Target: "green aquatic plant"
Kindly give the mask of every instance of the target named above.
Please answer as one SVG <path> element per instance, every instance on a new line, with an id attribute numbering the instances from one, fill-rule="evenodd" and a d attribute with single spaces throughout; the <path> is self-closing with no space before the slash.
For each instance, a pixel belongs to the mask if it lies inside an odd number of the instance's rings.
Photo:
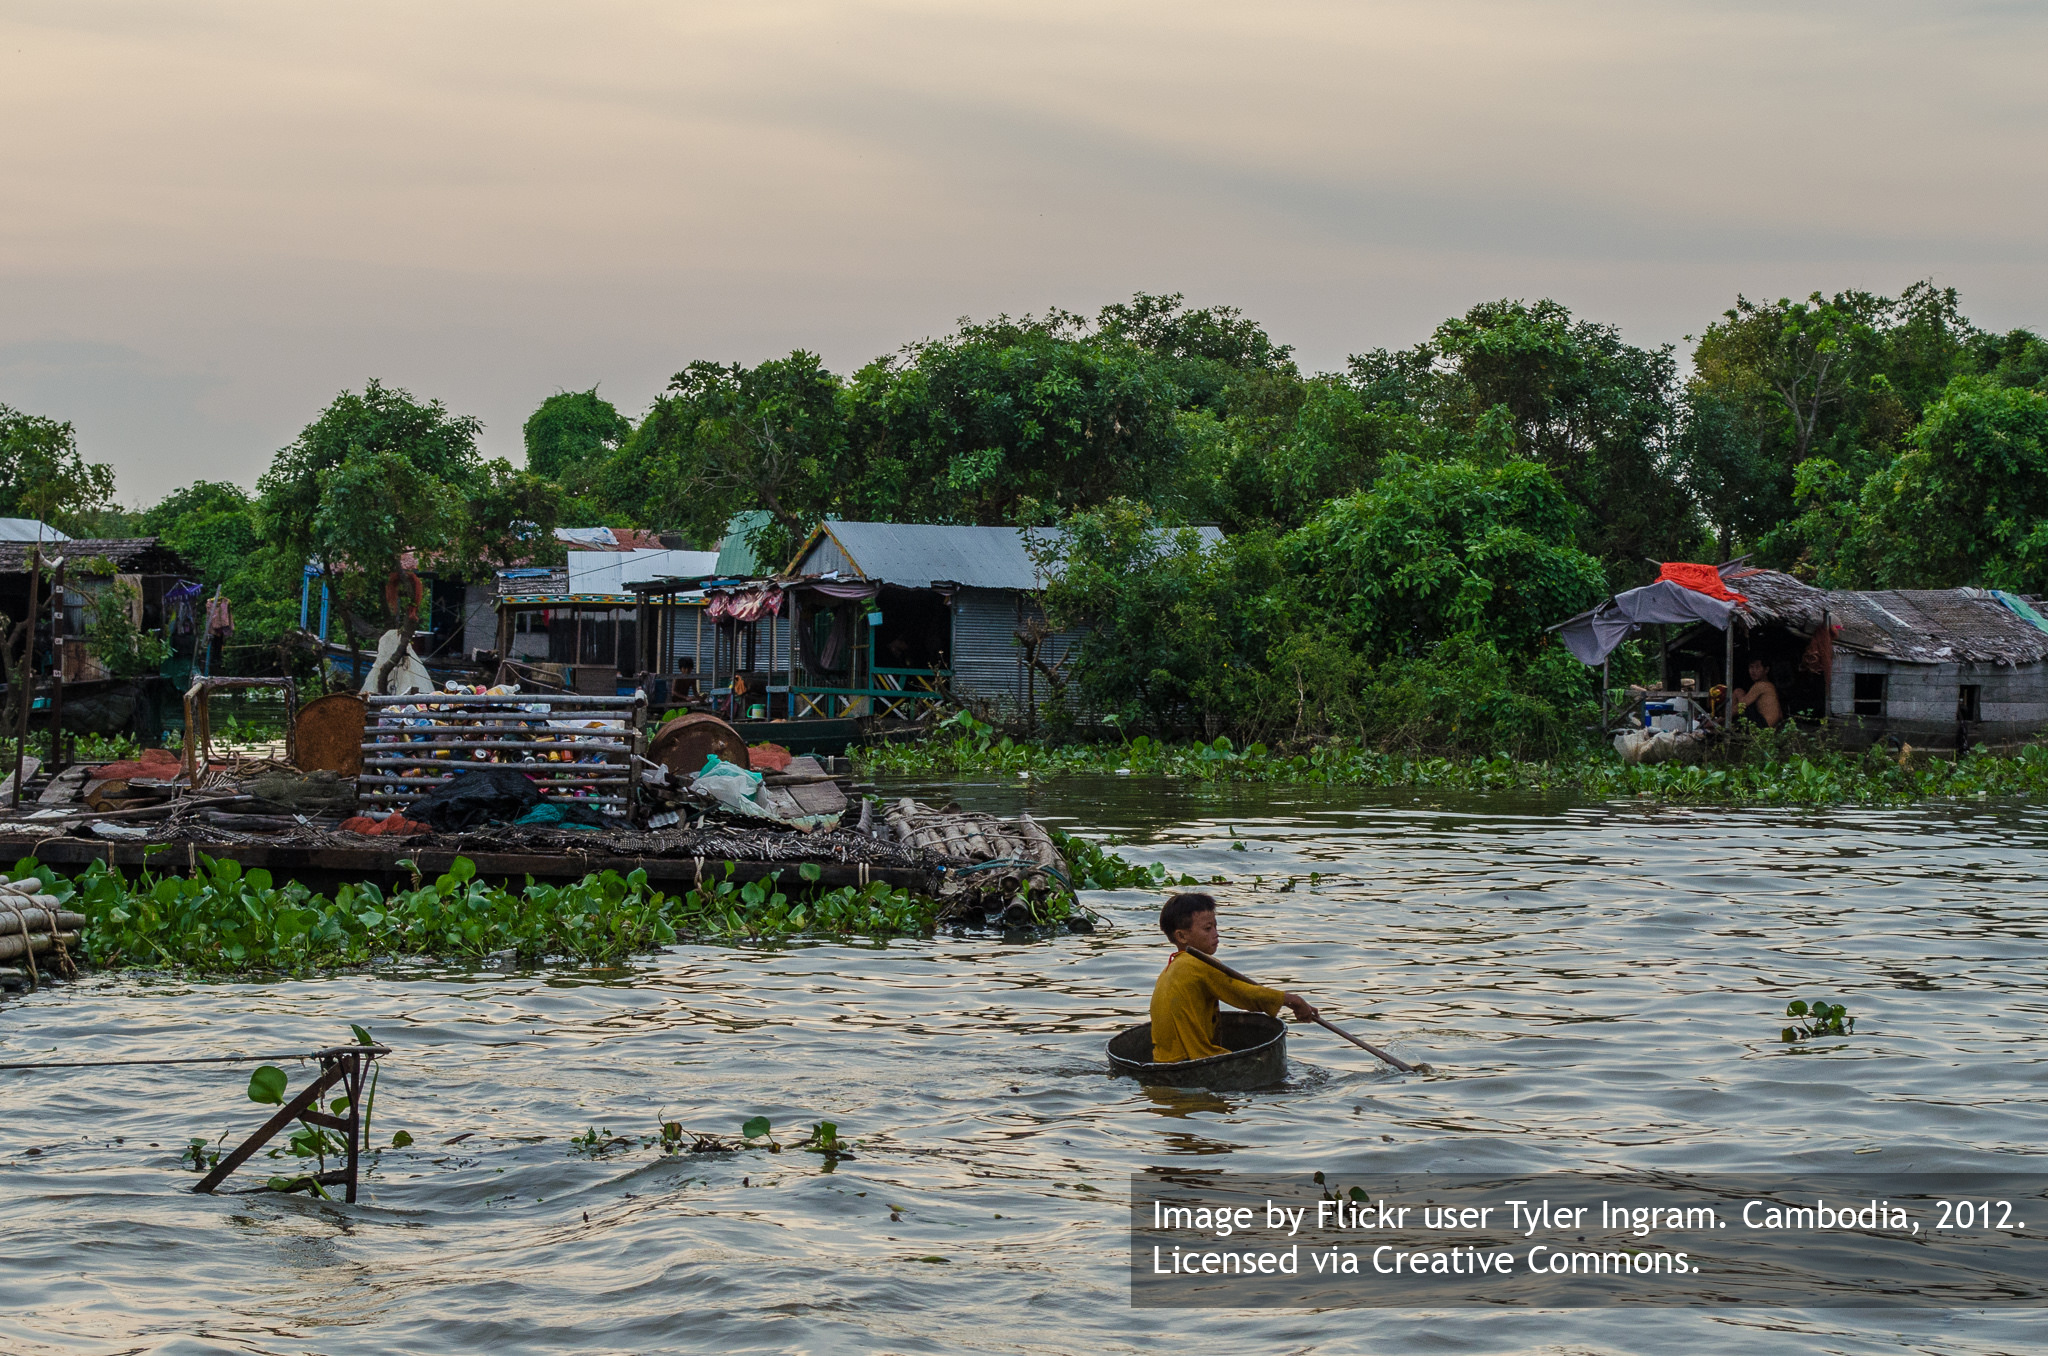
<path id="1" fill-rule="evenodd" d="M 1843 1005 L 1816 999 L 1810 1004 L 1803 1000 L 1796 1000 L 1787 1005 L 1785 1016 L 1796 1019 L 1795 1024 L 1782 1028 L 1781 1042 L 1790 1043 L 1822 1036 L 1841 1036 L 1853 1033 L 1855 1020 Z"/>
<path id="2" fill-rule="evenodd" d="M 744 883 L 726 875 L 678 895 L 652 889 L 643 871 L 604 871 L 561 886 L 529 882 L 512 890 L 480 880 L 470 859 L 458 857 L 444 874 L 388 891 L 372 883 L 342 885 L 331 898 L 232 860 L 201 856 L 193 876 L 129 875 L 94 862 L 73 881 L 30 859 L 18 863 L 13 875 L 39 877 L 48 897 L 88 917 L 79 944 L 89 962 L 102 967 L 165 966 L 215 973 L 266 971 L 294 973 L 368 964 L 382 957 L 427 956 L 476 961 L 509 951 L 523 964 L 562 959 L 596 967 L 683 941 L 770 942 L 801 936 L 912 936 L 929 934 L 935 926 L 938 903 L 877 881 L 862 887 L 784 889 L 778 876 Z M 1063 923 L 1073 913 L 1073 901 L 1061 896 L 1039 905 L 1045 923 Z"/>
<path id="3" fill-rule="evenodd" d="M 1238 748 L 1227 739 L 1170 743 L 1139 734 L 1125 743 L 1064 744 L 991 738 L 978 732 L 942 734 L 915 744 L 889 744 L 855 749 L 852 754 L 863 775 L 925 776 L 1029 772 L 1035 780 L 1070 775 L 1130 775 L 1196 782 L 1414 788 L 1463 792 L 1518 791 L 1558 792 L 1599 799 L 1627 798 L 1766 805 L 1897 804 L 1928 800 L 2048 796 L 2048 747 L 2032 744 L 2011 755 L 1991 755 L 1981 745 L 1962 758 L 1902 757 L 1880 748 L 1857 752 L 1807 750 L 1791 739 L 1751 738 L 1736 757 L 1710 763 L 1626 764 L 1604 748 L 1557 760 L 1519 760 L 1503 753 L 1465 758 L 1433 757 L 1381 750 L 1356 739 L 1336 738 L 1288 750 L 1254 743 Z"/>
<path id="4" fill-rule="evenodd" d="M 1198 881 L 1187 875 L 1174 876 L 1161 862 L 1140 866 L 1087 839 L 1050 828 L 1048 833 L 1068 865 L 1075 889 L 1155 889 L 1197 885 Z"/>
<path id="5" fill-rule="evenodd" d="M 571 1153 L 589 1156 L 593 1158 L 600 1157 L 616 1147 L 630 1145 L 631 1141 L 623 1137 L 614 1137 L 609 1130 L 590 1127 L 582 1135 L 570 1137 Z"/>

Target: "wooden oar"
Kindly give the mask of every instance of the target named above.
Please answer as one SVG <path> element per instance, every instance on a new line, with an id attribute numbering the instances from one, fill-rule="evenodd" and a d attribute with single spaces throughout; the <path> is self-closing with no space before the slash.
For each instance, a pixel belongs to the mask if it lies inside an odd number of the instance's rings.
<path id="1" fill-rule="evenodd" d="M 1434 1073 L 1429 1064 L 1410 1064 L 1370 1043 L 1340 1028 L 1318 1015 L 1314 1022 L 1402 1072 Z M 1193 955 L 1239 982 L 1261 987 L 1253 980 L 1211 956 L 1189 948 L 1182 948 L 1183 954 Z"/>

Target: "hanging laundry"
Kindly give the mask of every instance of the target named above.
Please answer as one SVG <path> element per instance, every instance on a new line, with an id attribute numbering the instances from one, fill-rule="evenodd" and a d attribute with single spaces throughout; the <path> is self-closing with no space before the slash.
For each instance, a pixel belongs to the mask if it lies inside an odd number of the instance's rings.
<path id="1" fill-rule="evenodd" d="M 222 596 L 217 596 L 207 601 L 207 634 L 211 637 L 232 633 L 234 626 L 231 615 L 229 600 Z"/>

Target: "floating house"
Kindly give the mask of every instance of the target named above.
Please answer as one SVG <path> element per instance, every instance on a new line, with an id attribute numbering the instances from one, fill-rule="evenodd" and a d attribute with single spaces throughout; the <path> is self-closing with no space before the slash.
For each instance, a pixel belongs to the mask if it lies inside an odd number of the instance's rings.
<path id="1" fill-rule="evenodd" d="M 700 578 L 712 573 L 717 553 L 680 549 L 653 534 L 630 529 L 559 529 L 556 535 L 568 549 L 564 565 L 500 570 L 489 606 L 495 613 L 494 644 L 471 647 L 493 649 L 502 659 L 549 668 L 571 691 L 602 694 L 631 689 L 643 667 L 639 625 L 643 596 L 635 588 L 655 579 Z"/>
<path id="2" fill-rule="evenodd" d="M 129 603 L 130 618 L 138 631 L 170 640 L 174 654 L 190 657 L 194 633 L 204 628 L 204 607 L 193 566 L 155 537 L 120 539 L 66 539 L 0 539 L 0 613 L 17 620 L 27 612 L 29 565 L 38 550 L 46 564 L 60 558 L 66 563 L 63 608 L 66 635 L 75 639 L 63 646 L 64 679 L 73 682 L 98 680 L 107 676 L 76 639 L 83 636 L 91 622 L 90 605 L 97 594 L 118 584 L 133 590 Z M 38 597 L 41 627 L 38 662 L 45 672 L 54 660 L 48 628 L 48 596 Z"/>
<path id="3" fill-rule="evenodd" d="M 1616 645 L 1650 625 L 1662 626 L 1660 696 L 1706 692 L 1734 674 L 1738 685 L 1748 687 L 1750 661 L 1761 660 L 1789 718 L 1803 726 L 1825 725 L 1844 747 L 1879 743 L 1950 751 L 1975 745 L 2012 748 L 2048 730 L 2048 617 L 2037 598 L 1986 589 L 1823 591 L 1784 573 L 1736 566 L 1668 566 L 1657 582 L 1622 594 L 1559 627 L 1566 646 L 1583 662 L 1601 666 Z"/>

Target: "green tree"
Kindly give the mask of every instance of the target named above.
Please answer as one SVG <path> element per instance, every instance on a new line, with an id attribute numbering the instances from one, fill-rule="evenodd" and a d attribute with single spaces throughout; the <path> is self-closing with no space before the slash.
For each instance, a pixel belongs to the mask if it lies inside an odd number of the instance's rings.
<path id="1" fill-rule="evenodd" d="M 1736 542 L 1753 542 L 1788 518 L 1793 511 L 1792 481 L 1783 462 L 1769 452 L 1751 410 L 1697 384 L 1686 392 L 1684 421 L 1677 443 L 1676 470 L 1714 536 L 1718 560 L 1733 559 Z"/>
<path id="2" fill-rule="evenodd" d="M 1466 460 L 1403 465 L 1384 474 L 1369 490 L 1329 503 L 1315 519 L 1283 541 L 1282 556 L 1290 572 L 1302 580 L 1305 601 L 1352 637 L 1355 646 L 1371 656 L 1417 654 L 1456 633 L 1480 635 L 1505 653 L 1530 654 L 1542 645 L 1545 627 L 1596 603 L 1608 589 L 1598 561 L 1577 547 L 1579 511 L 1545 467 L 1517 456 L 1490 466 Z"/>
<path id="3" fill-rule="evenodd" d="M 1070 510 L 1123 498 L 1146 500 L 1175 491 L 1181 468 L 1180 411 L 1189 405 L 1189 391 L 1175 379 L 1176 363 L 1119 335 L 1094 332 L 1082 318 L 1056 310 L 1044 316 L 962 325 L 954 335 L 912 346 L 897 358 L 869 365 L 852 382 L 847 475 L 843 497 L 849 509 L 914 520 L 994 524 L 1043 522 Z"/>
<path id="4" fill-rule="evenodd" d="M 1371 405 L 1414 414 L 1444 436 L 1472 445 L 1491 436 L 1486 421 L 1498 410 L 1515 451 L 1548 467 L 1556 483 L 1579 508 L 1578 545 L 1602 561 L 1615 587 L 1643 578 L 1646 559 L 1686 558 L 1698 547 L 1698 522 L 1685 487 L 1672 470 L 1673 441 L 1678 431 L 1678 391 L 1671 347 L 1644 350 L 1625 343 L 1615 327 L 1576 319 L 1556 301 L 1502 301 L 1485 303 L 1439 326 L 1429 342 L 1403 355 L 1379 352 L 1352 359 L 1352 380 Z"/>
<path id="5" fill-rule="evenodd" d="M 407 652 L 419 618 L 402 558 L 407 551 L 431 551 L 465 536 L 468 503 L 485 473 L 475 445 L 482 426 L 474 417 L 451 415 L 439 401 L 420 403 L 407 392 L 371 380 L 360 394 L 345 390 L 277 456 L 259 484 L 262 531 L 292 558 L 318 560 L 341 608 L 352 647 L 357 644 L 361 615 L 384 613 L 401 638 L 398 650 L 375 677 L 375 690 L 384 691 L 390 668 Z"/>
<path id="6" fill-rule="evenodd" d="M 1598 562 L 1576 547 L 1579 512 L 1545 468 L 1527 459 L 1498 455 L 1493 462 L 1402 459 L 1389 465 L 1372 488 L 1332 501 L 1305 526 L 1285 534 L 1258 528 L 1209 546 L 1192 532 L 1165 530 L 1149 507 L 1126 500 L 1070 516 L 1045 554 L 1051 580 L 1043 599 L 1051 623 L 1084 632 L 1069 667 L 1078 704 L 1138 728 L 1294 739 L 1341 731 L 1391 747 L 1553 752 L 1570 740 L 1588 689 L 1587 673 L 1544 636 L 1544 626 L 1596 602 L 1607 588 Z"/>
<path id="7" fill-rule="evenodd" d="M 715 542 L 734 515 L 759 508 L 771 515 L 754 542 L 760 559 L 781 561 L 831 506 L 841 482 L 840 465 L 845 439 L 840 379 L 825 369 L 816 354 L 799 351 L 752 368 L 698 361 L 679 372 L 617 454 L 608 460 L 600 491 L 608 505 L 638 505 L 637 519 L 651 515 L 702 543 Z"/>
<path id="8" fill-rule="evenodd" d="M 1754 303 L 1742 296 L 1702 337 L 1693 356 L 1700 383 L 1780 429 L 1778 443 L 1787 472 L 1814 452 L 1824 430 L 1845 407 L 1873 365 L 1881 343 L 1873 322 L 1884 308 L 1883 300 L 1864 293 L 1842 293 L 1831 301 L 1816 292 L 1803 302 Z"/>
<path id="9" fill-rule="evenodd" d="M 1840 551 L 1849 568 L 1878 587 L 1936 588 L 1975 585 L 2032 593 L 2048 591 L 2048 392 L 1969 376 L 1955 379 L 1912 434 L 1907 450 L 1865 481 L 1860 494 L 1862 510 Z"/>
<path id="10" fill-rule="evenodd" d="M 1924 281 L 1912 284 L 1896 299 L 1863 292 L 1813 293 L 1803 302 L 1754 303 L 1744 298 L 1705 331 L 1696 349 L 1688 402 L 1697 424 L 1689 424 L 1683 444 L 1688 476 L 1731 553 L 1737 543 L 1760 552 L 1762 559 L 1826 580 L 1854 574 L 1835 554 L 1845 540 L 1842 524 L 1856 516 L 1862 483 L 1903 449 L 1922 413 L 1954 377 L 1983 369 L 1999 360 L 1998 346 L 1961 315 L 1956 292 Z M 2024 365 L 2025 344 L 2016 335 L 2011 352 Z"/>
<path id="11" fill-rule="evenodd" d="M 594 388 L 584 392 L 558 392 L 544 400 L 523 426 L 527 472 L 562 485 L 579 485 L 622 445 L 632 432 L 632 425 Z"/>
<path id="12" fill-rule="evenodd" d="M 137 526 L 143 534 L 161 538 L 165 544 L 195 566 L 208 589 L 234 576 L 264 544 L 258 530 L 255 499 L 233 483 L 200 480 L 166 495 L 164 499 L 138 515 Z"/>
<path id="13" fill-rule="evenodd" d="M 24 413 L 0 403 L 0 515 L 36 518 L 73 535 L 81 535 L 82 519 L 110 506 L 115 487 L 115 473 L 110 465 L 86 462 L 78 450 L 72 424 Z"/>

